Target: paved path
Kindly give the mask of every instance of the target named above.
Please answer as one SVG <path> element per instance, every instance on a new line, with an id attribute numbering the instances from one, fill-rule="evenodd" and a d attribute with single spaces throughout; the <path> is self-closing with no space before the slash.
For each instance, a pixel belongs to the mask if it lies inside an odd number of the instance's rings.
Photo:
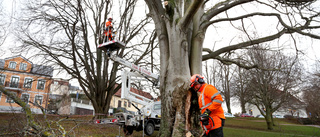
<path id="1" fill-rule="evenodd" d="M 320 125 L 304 125 L 306 126 L 310 126 L 320 128 Z"/>
<path id="2" fill-rule="evenodd" d="M 281 125 L 285 125 L 298 126 L 308 126 L 320 128 L 320 125 L 306 125 L 292 124 L 279 124 Z"/>

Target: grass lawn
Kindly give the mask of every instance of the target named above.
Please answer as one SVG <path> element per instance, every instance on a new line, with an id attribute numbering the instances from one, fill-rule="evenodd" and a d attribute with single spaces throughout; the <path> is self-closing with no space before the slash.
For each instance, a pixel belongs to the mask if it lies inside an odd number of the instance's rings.
<path id="1" fill-rule="evenodd" d="M 309 137 L 320 137 L 320 128 L 302 125 L 289 121 L 285 119 L 275 119 L 276 125 L 272 131 L 268 130 L 265 122 L 263 118 L 240 118 L 227 118 L 226 123 L 224 129 L 224 133 L 225 137 L 294 137 L 292 136 L 298 137 L 302 136 Z M 115 125 L 105 124 L 96 124 L 92 122 L 92 116 L 72 116 L 65 120 L 60 122 L 60 123 L 68 133 L 68 135 L 78 137 L 78 136 L 85 137 L 114 137 L 119 135 L 119 127 Z M 4 133 L 16 133 L 20 132 L 23 128 L 25 123 L 25 118 L 22 114 L 0 113 L 0 135 Z M 52 121 L 56 121 L 66 117 L 61 117 L 52 115 L 48 115 L 48 118 L 52 127 L 56 127 L 56 123 Z M 36 118 L 39 123 L 45 124 L 44 119 L 42 115 L 36 115 Z M 138 132 L 134 131 L 132 137 L 142 137 L 143 132 Z M 150 137 L 156 137 L 159 131 L 155 131 L 155 133 Z M 121 128 L 120 130 L 120 135 L 124 136 Z"/>
<path id="2" fill-rule="evenodd" d="M 277 132 L 263 131 L 249 129 L 245 129 L 233 128 L 225 127 L 224 130 L 224 136 L 227 137 L 299 137 L 297 136 L 306 137 L 315 137 L 320 136 L 319 134 L 317 135 L 306 135 L 302 134 L 288 133 Z"/>
<path id="3" fill-rule="evenodd" d="M 289 120 L 283 119 L 274 119 L 276 125 L 272 131 L 268 130 L 267 131 L 267 126 L 265 120 L 262 118 L 240 118 L 236 117 L 238 118 L 227 118 L 224 130 L 225 137 L 277 137 L 279 136 L 284 137 L 291 136 L 289 137 L 296 136 L 307 136 L 320 137 L 320 128 L 307 126 L 288 121 Z"/>

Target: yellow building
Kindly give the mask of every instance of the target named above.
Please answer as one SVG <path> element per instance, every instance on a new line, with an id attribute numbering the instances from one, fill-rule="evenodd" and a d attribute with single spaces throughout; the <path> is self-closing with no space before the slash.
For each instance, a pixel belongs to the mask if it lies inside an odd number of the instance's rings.
<path id="1" fill-rule="evenodd" d="M 46 109 L 48 101 L 48 97 L 50 90 L 50 86 L 52 82 L 53 68 L 49 66 L 37 65 L 33 63 L 27 59 L 21 56 L 15 56 L 7 58 L 3 59 L 0 59 L 0 86 L 4 86 L 8 90 L 14 93 L 20 98 L 26 102 L 27 102 L 31 109 L 35 113 L 41 113 L 41 110 L 35 106 L 33 106 L 31 102 L 36 103 L 40 105 Z M 10 98 L 6 96 L 0 92 L 0 112 L 21 111 L 21 107 L 17 104 Z"/>
<path id="2" fill-rule="evenodd" d="M 130 102 L 126 99 L 121 99 L 121 87 L 112 97 L 110 104 L 110 108 L 124 108 L 128 111 L 135 112 L 138 110 L 133 106 L 132 107 L 132 103 L 133 103 L 139 108 L 143 107 L 142 104 L 137 103 L 133 102 Z M 130 92 L 132 92 L 145 97 L 151 100 L 155 100 L 154 99 L 150 93 L 142 91 L 143 90 L 134 89 L 136 88 L 132 88 L 131 87 Z"/>

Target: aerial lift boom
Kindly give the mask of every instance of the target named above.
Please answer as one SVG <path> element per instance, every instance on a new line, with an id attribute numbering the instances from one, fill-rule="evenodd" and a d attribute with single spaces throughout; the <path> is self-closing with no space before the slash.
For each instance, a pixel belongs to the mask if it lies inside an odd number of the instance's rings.
<path id="1" fill-rule="evenodd" d="M 155 102 L 145 97 L 129 91 L 130 89 L 131 77 L 143 77 L 148 80 L 152 82 L 154 86 L 159 87 L 159 76 L 149 71 L 123 59 L 115 55 L 111 54 L 112 52 L 125 47 L 125 44 L 117 40 L 113 40 L 108 42 L 100 44 L 98 48 L 105 51 L 113 61 L 115 61 L 129 68 L 135 72 L 129 72 L 124 70 L 122 73 L 122 77 L 121 98 L 123 99 L 127 99 L 131 102 L 135 102 L 143 105 L 144 107 L 140 109 L 132 103 L 133 106 L 138 109 L 138 115 L 134 115 L 127 113 L 118 113 L 114 115 L 118 118 L 118 124 L 122 126 L 127 136 L 133 133 L 133 129 L 138 131 L 143 130 L 147 135 L 151 135 L 156 128 L 157 130 L 160 128 L 161 106 L 161 102 L 159 101 Z"/>

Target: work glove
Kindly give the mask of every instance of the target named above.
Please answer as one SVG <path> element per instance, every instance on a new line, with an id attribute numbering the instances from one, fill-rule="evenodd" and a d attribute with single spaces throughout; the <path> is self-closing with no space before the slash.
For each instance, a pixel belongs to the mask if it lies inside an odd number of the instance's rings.
<path id="1" fill-rule="evenodd" d="M 211 112 L 209 109 L 206 109 L 204 113 L 202 113 L 208 116 L 212 113 Z"/>

